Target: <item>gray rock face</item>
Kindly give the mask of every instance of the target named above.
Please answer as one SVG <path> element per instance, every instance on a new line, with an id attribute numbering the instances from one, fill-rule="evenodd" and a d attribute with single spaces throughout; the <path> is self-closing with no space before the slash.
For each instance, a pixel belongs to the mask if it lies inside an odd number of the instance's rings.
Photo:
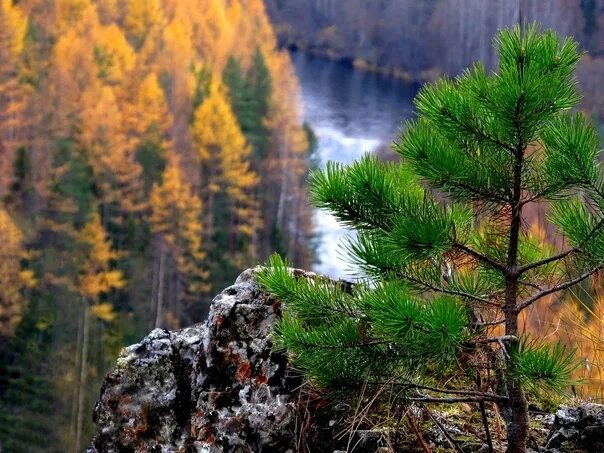
<path id="1" fill-rule="evenodd" d="M 94 411 L 94 418 L 98 431 L 89 453 L 132 452 L 285 452 L 294 449 L 294 404 L 286 374 L 287 361 L 284 354 L 273 352 L 269 335 L 280 312 L 280 304 L 260 291 L 253 279 L 253 270 L 248 270 L 239 277 L 234 285 L 226 289 L 214 299 L 208 320 L 203 324 L 173 332 L 156 329 L 140 342 L 125 349 L 118 358 L 116 369 L 107 376 Z"/>
<path id="2" fill-rule="evenodd" d="M 577 452 L 588 453 L 599 453 L 604 452 L 604 405 L 588 403 L 575 407 L 569 407 L 563 406 L 556 412 L 552 430 L 547 443 L 546 448 L 546 453 L 573 453 Z"/>

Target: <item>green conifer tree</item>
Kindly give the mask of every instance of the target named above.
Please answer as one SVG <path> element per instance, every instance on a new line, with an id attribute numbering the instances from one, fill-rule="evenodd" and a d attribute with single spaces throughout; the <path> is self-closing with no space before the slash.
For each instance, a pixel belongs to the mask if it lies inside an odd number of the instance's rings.
<path id="1" fill-rule="evenodd" d="M 421 89 L 415 101 L 418 117 L 409 123 L 393 148 L 403 157 L 401 163 L 383 163 L 369 156 L 348 166 L 333 163 L 311 176 L 311 198 L 316 207 L 328 210 L 358 233 L 346 248 L 365 278 L 351 289 L 323 278 L 297 279 L 284 262 L 275 256 L 259 277 L 262 284 L 285 303 L 285 314 L 276 331 L 276 338 L 311 381 L 322 386 L 375 389 L 385 383 L 397 387 L 398 403 L 496 402 L 507 424 L 507 452 L 525 452 L 529 430 L 528 396 L 547 391 L 559 393 L 569 389 L 575 365 L 572 352 L 560 345 L 550 346 L 522 334 L 518 317 L 536 302 L 577 284 L 604 269 L 604 176 L 598 163 L 599 143 L 596 132 L 584 115 L 568 112 L 580 101 L 573 73 L 580 58 L 577 42 L 534 26 L 502 30 L 494 40 L 499 57 L 499 67 L 490 74 L 478 63 L 455 79 L 442 79 Z M 523 220 L 528 206 L 539 201 L 549 202 L 549 220 L 570 245 L 563 250 L 541 246 Z"/>
<path id="2" fill-rule="evenodd" d="M 271 92 L 271 77 L 263 55 L 260 49 L 256 49 L 250 68 L 245 75 L 239 61 L 234 57 L 230 57 L 223 72 L 223 79 L 228 87 L 233 110 L 247 141 L 253 146 L 253 161 L 255 169 L 260 169 L 260 163 L 267 153 L 268 137 L 268 130 L 265 124 L 269 109 L 269 103 Z"/>
<path id="3" fill-rule="evenodd" d="M 4 451 L 19 453 L 34 453 L 60 450 L 56 432 L 56 398 L 51 375 L 53 366 L 49 357 L 52 344 L 52 338 L 47 319 L 49 313 L 47 303 L 39 293 L 35 292 L 13 337 L 7 340 L 5 345 L 0 346 L 0 448 Z"/>
<path id="4" fill-rule="evenodd" d="M 8 193 L 5 199 L 6 204 L 14 210 L 17 208 L 24 212 L 29 212 L 33 211 L 35 192 L 33 183 L 32 164 L 30 152 L 24 145 L 16 149 L 16 155 L 13 164 L 13 179 L 9 187 Z"/>

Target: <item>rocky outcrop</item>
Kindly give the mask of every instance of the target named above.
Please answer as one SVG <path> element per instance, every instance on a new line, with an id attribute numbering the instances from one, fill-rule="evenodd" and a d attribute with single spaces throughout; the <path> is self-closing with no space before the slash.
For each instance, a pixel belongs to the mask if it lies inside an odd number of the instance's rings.
<path id="1" fill-rule="evenodd" d="M 113 371 L 107 375 L 94 411 L 94 420 L 98 428 L 88 453 L 246 453 L 311 451 L 315 453 L 346 451 L 369 453 L 392 451 L 394 438 L 394 451 L 423 451 L 412 431 L 389 437 L 387 430 L 373 428 L 373 424 L 357 425 L 354 431 L 349 430 L 353 408 L 341 402 L 328 402 L 319 395 L 300 391 L 301 380 L 290 372 L 285 354 L 274 350 L 270 334 L 281 313 L 281 304 L 263 292 L 254 280 L 254 270 L 248 270 L 239 276 L 234 285 L 221 292 L 213 301 L 208 320 L 204 323 L 177 331 L 155 329 L 139 343 L 124 349 Z M 604 451 L 604 405 L 587 404 L 579 407 L 563 407 L 554 416 L 534 417 L 532 431 L 533 446 L 542 445 L 547 437 L 547 447 L 531 450 L 552 453 Z M 442 413 L 435 416 L 466 452 L 485 451 L 479 430 L 468 426 L 469 417 Z M 437 451 L 450 451 L 450 441 L 422 410 L 417 410 L 416 421 L 425 429 L 424 440 Z M 301 271 L 293 271 L 303 278 L 314 274 Z"/>
<path id="2" fill-rule="evenodd" d="M 573 453 L 577 452 L 588 453 L 599 453 L 604 452 L 604 405 L 588 403 L 575 407 L 569 407 L 563 406 L 556 412 L 550 436 L 547 442 L 546 449 L 546 453 Z"/>
<path id="3" fill-rule="evenodd" d="M 119 356 L 115 370 L 107 376 L 94 412 L 94 420 L 99 428 L 88 452 L 112 452 L 284 452 L 294 448 L 293 406 L 290 381 L 286 379 L 286 357 L 273 349 L 269 334 L 280 312 L 280 304 L 260 291 L 253 279 L 253 271 L 248 270 L 239 277 L 233 286 L 226 289 L 214 299 L 208 320 L 204 323 L 175 332 L 156 329 L 140 342 L 125 349 Z"/>

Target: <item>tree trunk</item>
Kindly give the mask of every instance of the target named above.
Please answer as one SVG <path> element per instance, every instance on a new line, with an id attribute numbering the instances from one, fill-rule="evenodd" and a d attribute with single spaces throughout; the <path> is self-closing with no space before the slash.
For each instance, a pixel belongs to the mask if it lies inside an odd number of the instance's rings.
<path id="1" fill-rule="evenodd" d="M 71 416 L 70 415 L 71 435 L 71 439 L 75 441 L 77 434 L 78 407 L 79 397 L 78 390 L 79 392 L 79 386 L 74 385 L 72 391 Z M 78 317 L 78 324 L 76 344 L 74 375 L 81 375 L 81 349 L 83 329 L 83 319 Z"/>
<path id="2" fill-rule="evenodd" d="M 513 365 L 508 357 L 505 369 L 505 381 L 508 399 L 506 411 L 505 409 L 507 428 L 507 446 L 506 453 L 525 453 L 527 450 L 527 444 L 529 433 L 529 418 L 528 405 L 522 384 L 514 375 Z M 517 315 L 512 309 L 509 313 L 506 309 L 506 335 L 518 336 Z M 513 293 L 513 305 L 505 303 L 509 307 L 515 307 L 518 281 L 516 279 L 509 283 L 509 292 L 510 298 Z M 511 341 L 508 345 L 516 346 Z"/>
<path id="3" fill-rule="evenodd" d="M 78 411 L 76 437 L 76 452 L 82 451 L 81 448 L 83 425 L 85 411 L 85 404 L 87 377 L 88 348 L 89 338 L 89 309 L 88 304 L 86 301 L 84 305 L 83 332 L 81 362 L 79 382 Z"/>
<path id="4" fill-rule="evenodd" d="M 162 323 L 163 313 L 162 309 L 164 304 L 164 282 L 165 278 L 164 263 L 164 246 L 163 239 L 160 245 L 159 268 L 158 272 L 159 276 L 157 300 L 156 309 L 156 314 L 154 326 L 156 328 L 160 327 Z"/>
<path id="5" fill-rule="evenodd" d="M 152 269 L 152 274 L 151 291 L 149 317 L 149 326 L 152 330 L 155 326 L 155 317 L 157 304 L 158 290 L 158 264 L 157 254 L 155 253 L 153 254 Z M 155 238 L 156 243 L 160 242 Z M 158 247 L 156 244 L 156 248 Z"/>
<path id="6" fill-rule="evenodd" d="M 516 117 L 518 134 L 520 139 L 516 147 L 514 159 L 514 178 L 513 197 L 511 201 L 510 232 L 506 262 L 507 272 L 505 279 L 505 303 L 503 308 L 505 316 L 505 334 L 518 337 L 518 313 L 516 309 L 519 280 L 516 270 L 518 263 L 518 253 L 522 220 L 522 170 L 525 148 L 521 135 L 520 120 L 517 113 Z M 529 431 L 529 422 L 528 405 L 521 382 L 514 375 L 513 363 L 505 353 L 507 358 L 504 377 L 507 389 L 508 400 L 507 405 L 507 453 L 525 453 L 526 449 Z M 515 347 L 514 342 L 508 342 L 509 346 Z"/>

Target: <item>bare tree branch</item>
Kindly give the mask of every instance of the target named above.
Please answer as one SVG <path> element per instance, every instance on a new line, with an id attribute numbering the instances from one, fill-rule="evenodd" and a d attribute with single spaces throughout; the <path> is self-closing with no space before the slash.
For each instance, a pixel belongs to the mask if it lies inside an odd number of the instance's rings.
<path id="1" fill-rule="evenodd" d="M 496 401 L 506 401 L 509 399 L 507 397 L 494 394 L 489 394 L 489 395 L 474 397 L 469 396 L 467 397 L 447 397 L 443 398 L 435 397 L 422 396 L 409 398 L 410 401 L 417 402 L 434 403 L 439 404 L 443 403 L 448 404 L 464 402 L 473 402 Z"/>
<path id="2" fill-rule="evenodd" d="M 492 301 L 485 297 L 479 296 L 461 291 L 453 290 L 445 288 L 438 287 L 427 282 L 422 281 L 416 278 L 403 274 L 399 274 L 402 278 L 407 280 L 410 282 L 427 289 L 440 293 L 459 296 L 496 307 L 500 309 L 500 304 Z"/>
<path id="3" fill-rule="evenodd" d="M 483 263 L 487 264 L 493 268 L 498 270 L 504 274 L 504 275 L 508 273 L 508 269 L 503 265 L 495 260 L 462 244 L 458 243 L 454 243 L 453 247 L 458 249 L 475 258 L 479 261 Z"/>
<path id="4" fill-rule="evenodd" d="M 515 274 L 519 276 L 526 272 L 530 270 L 562 259 L 570 255 L 579 251 L 584 247 L 587 242 L 593 238 L 604 225 L 604 218 L 602 218 L 590 232 L 577 246 L 565 251 L 541 260 L 521 266 L 515 269 Z"/>
<path id="5" fill-rule="evenodd" d="M 565 289 L 569 288 L 582 281 L 586 279 L 600 270 L 604 268 L 604 264 L 602 264 L 593 269 L 590 270 L 573 279 L 552 287 L 544 290 L 526 299 L 515 307 L 515 312 L 518 313 L 538 300 L 546 296 Z"/>

